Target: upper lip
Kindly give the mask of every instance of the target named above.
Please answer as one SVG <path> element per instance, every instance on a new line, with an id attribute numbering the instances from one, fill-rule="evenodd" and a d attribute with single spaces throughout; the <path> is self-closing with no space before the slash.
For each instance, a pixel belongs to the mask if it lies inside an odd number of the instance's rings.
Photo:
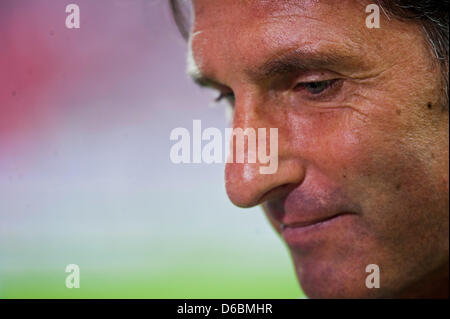
<path id="1" fill-rule="evenodd" d="M 281 231 L 285 228 L 306 227 L 311 225 L 318 224 L 331 220 L 342 215 L 349 215 L 347 214 L 357 215 L 360 208 L 355 204 L 340 190 L 332 187 L 328 188 L 320 189 L 315 193 L 304 186 L 304 188 L 298 187 L 283 196 L 265 202 L 266 211 L 271 215 L 272 220 L 276 222 L 281 227 Z"/>

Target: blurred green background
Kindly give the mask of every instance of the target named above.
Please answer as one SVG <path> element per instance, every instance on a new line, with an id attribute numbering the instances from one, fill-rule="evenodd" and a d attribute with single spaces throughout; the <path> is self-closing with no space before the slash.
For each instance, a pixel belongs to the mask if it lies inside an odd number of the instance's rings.
<path id="1" fill-rule="evenodd" d="M 110 210 L 114 217 L 103 221 L 94 219 L 88 214 L 79 214 L 72 219 L 57 217 L 56 213 L 46 218 L 47 224 L 37 219 L 22 222 L 22 232 L 2 231 L 2 243 L 8 243 L 1 248 L 2 264 L 0 291 L 0 298 L 295 298 L 302 297 L 287 250 L 264 218 L 259 208 L 242 211 L 232 206 L 217 191 L 217 198 L 211 197 L 205 201 L 200 195 L 194 196 L 187 193 L 178 197 L 181 201 L 190 199 L 190 205 L 203 210 L 214 203 L 218 206 L 211 217 L 204 216 L 196 220 L 194 215 L 186 226 L 173 222 L 169 234 L 157 229 L 170 222 L 169 216 L 159 218 L 157 224 L 141 221 L 150 219 L 131 212 L 121 223 L 120 208 Z M 80 267 L 80 288 L 67 289 L 65 285 L 66 276 L 65 267 L 73 262 Z M 142 192 L 142 198 L 134 193 L 135 205 L 141 207 L 155 203 Z M 164 207 L 169 210 L 178 204 L 173 202 Z M 85 203 L 91 201 L 97 201 L 84 194 Z M 49 232 L 41 231 L 49 227 Z"/>

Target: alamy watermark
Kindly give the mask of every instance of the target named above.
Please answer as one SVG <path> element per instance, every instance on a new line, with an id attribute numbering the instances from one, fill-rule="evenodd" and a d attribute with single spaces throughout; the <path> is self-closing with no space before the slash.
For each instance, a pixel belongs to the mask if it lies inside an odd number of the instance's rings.
<path id="1" fill-rule="evenodd" d="M 204 163 L 208 164 L 217 163 L 260 163 L 259 170 L 260 174 L 275 174 L 278 168 L 278 128 L 270 128 L 267 135 L 267 128 L 225 128 L 224 137 L 222 133 L 218 128 L 210 127 L 202 131 L 201 120 L 193 120 L 192 135 L 188 129 L 181 127 L 176 128 L 171 131 L 170 136 L 170 141 L 178 141 L 170 148 L 170 158 L 173 163 L 177 164 L 186 163 Z M 201 142 L 207 142 L 204 146 Z"/>
<path id="2" fill-rule="evenodd" d="M 76 264 L 69 264 L 68 266 L 67 264 L 65 271 L 66 273 L 70 273 L 66 278 L 65 282 L 66 288 L 72 289 L 73 288 L 80 288 L 80 269 L 78 265 Z"/>
<path id="3" fill-rule="evenodd" d="M 80 27 L 80 9 L 78 5 L 76 4 L 68 4 L 65 9 L 65 12 L 68 13 L 67 18 L 66 16 L 65 24 L 68 29 L 79 29 Z"/>
<path id="4" fill-rule="evenodd" d="M 375 288 L 380 288 L 380 270 L 378 265 L 376 264 L 368 264 L 365 269 L 367 273 L 371 273 L 366 277 L 365 286 L 370 289 Z"/>
<path id="5" fill-rule="evenodd" d="M 380 28 L 380 9 L 378 5 L 374 4 L 368 4 L 365 9 L 366 13 L 371 13 L 366 17 L 365 24 L 366 22 L 366 27 L 370 29 L 376 28 Z"/>

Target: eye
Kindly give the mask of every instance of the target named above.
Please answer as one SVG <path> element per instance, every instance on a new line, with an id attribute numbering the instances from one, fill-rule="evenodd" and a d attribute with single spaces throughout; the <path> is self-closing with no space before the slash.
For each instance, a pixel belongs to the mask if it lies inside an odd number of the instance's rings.
<path id="1" fill-rule="evenodd" d="M 322 81 L 310 82 L 305 82 L 297 84 L 294 89 L 297 90 L 305 90 L 309 93 L 313 95 L 319 95 L 334 86 L 334 84 L 339 80 L 337 79 L 333 79 L 331 80 Z"/>

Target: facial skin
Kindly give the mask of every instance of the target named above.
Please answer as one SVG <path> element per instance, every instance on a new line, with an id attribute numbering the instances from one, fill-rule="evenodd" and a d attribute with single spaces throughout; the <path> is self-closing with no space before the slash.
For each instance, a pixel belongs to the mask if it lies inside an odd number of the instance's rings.
<path id="1" fill-rule="evenodd" d="M 287 243 L 293 259 L 297 276 L 304 292 L 312 298 L 421 297 L 448 297 L 449 229 L 448 112 L 442 109 L 440 73 L 438 64 L 434 62 L 420 26 L 381 15 L 381 29 L 367 29 L 365 23 L 367 1 L 289 1 L 195 0 L 194 4 L 195 20 L 191 41 L 193 58 L 201 74 L 197 81 L 215 88 L 228 96 L 234 94 L 233 128 L 278 128 L 279 147 L 278 171 L 271 175 L 259 174 L 259 164 L 228 163 L 226 169 L 227 192 L 232 202 L 242 208 L 262 204 L 271 223 Z M 377 264 L 380 269 L 380 288 L 368 289 L 365 284 L 368 264 Z M 308 82 L 335 80 L 314 85 Z M 327 221 L 315 223 L 337 215 Z"/>

